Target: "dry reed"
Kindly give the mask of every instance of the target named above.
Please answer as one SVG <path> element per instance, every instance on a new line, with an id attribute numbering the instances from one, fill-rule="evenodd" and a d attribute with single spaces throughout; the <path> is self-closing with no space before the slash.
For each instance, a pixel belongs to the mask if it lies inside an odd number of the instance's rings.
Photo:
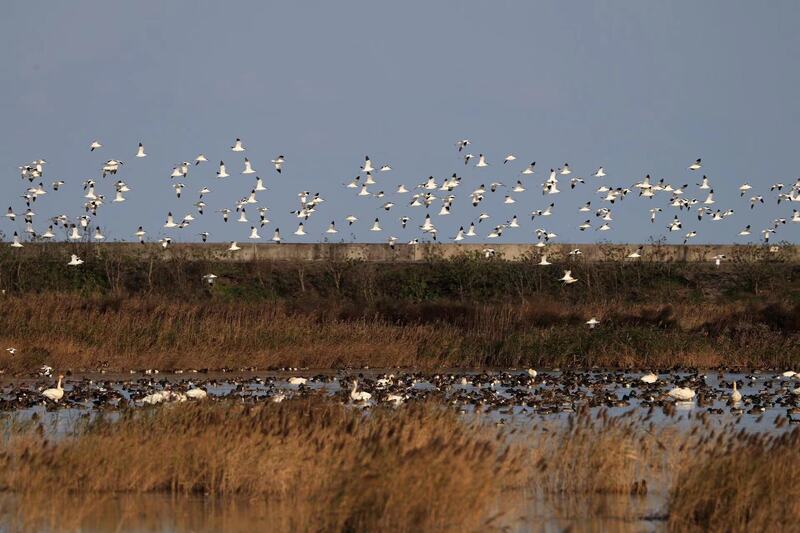
<path id="1" fill-rule="evenodd" d="M 76 436 L 56 442 L 47 441 L 34 432 L 17 433 L 4 442 L 0 460 L 0 488 L 28 495 L 53 492 L 105 495 L 116 493 L 145 493 L 200 494 L 257 498 L 282 507 L 285 530 L 362 531 L 367 530 L 474 529 L 488 524 L 490 508 L 505 484 L 513 481 L 521 466 L 521 455 L 508 446 L 497 432 L 481 433 L 457 418 L 454 412 L 432 405 L 416 405 L 390 412 L 378 408 L 366 414 L 328 402 L 312 400 L 250 406 L 226 404 L 187 405 L 127 414 L 117 422 L 93 422 Z"/>
<path id="2" fill-rule="evenodd" d="M 800 531 L 800 487 L 793 479 L 800 457 L 800 431 L 795 430 L 778 436 L 755 434 L 721 434 L 713 443 L 684 463 L 670 492 L 670 515 L 669 526 L 671 531 L 713 531 L 736 532 L 765 531 Z"/>
<path id="3" fill-rule="evenodd" d="M 322 300 L 307 305 L 288 301 L 263 302 L 216 299 L 182 301 L 160 296 L 83 296 L 67 293 L 46 293 L 4 297 L 0 325 L 0 345 L 17 347 L 17 356 L 0 351 L 0 368 L 12 373 L 29 372 L 44 364 L 69 370 L 121 370 L 151 368 L 271 368 L 288 367 L 338 368 L 348 366 L 437 368 L 443 366 L 478 367 L 644 367 L 653 368 L 737 366 L 760 367 L 793 367 L 800 363 L 800 307 L 786 304 L 681 304 L 662 306 L 609 303 L 603 307 L 534 300 L 516 304 L 464 302 L 397 303 L 358 308 L 346 302 Z M 583 323 L 589 316 L 600 316 L 601 327 L 590 331 Z"/>

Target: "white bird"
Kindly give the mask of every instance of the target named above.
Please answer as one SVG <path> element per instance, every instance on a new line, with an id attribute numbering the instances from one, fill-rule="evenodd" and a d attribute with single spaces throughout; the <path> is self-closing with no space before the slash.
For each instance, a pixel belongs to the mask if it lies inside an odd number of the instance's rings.
<path id="1" fill-rule="evenodd" d="M 733 389 L 731 395 L 731 399 L 733 403 L 739 403 L 742 399 L 742 395 L 737 389 L 737 384 L 735 380 L 733 382 Z"/>
<path id="2" fill-rule="evenodd" d="M 78 266 L 84 263 L 84 261 L 74 254 L 72 254 L 71 257 L 70 261 L 68 262 L 68 266 Z"/>
<path id="3" fill-rule="evenodd" d="M 478 163 L 474 166 L 479 167 L 484 167 L 488 166 L 488 162 L 487 164 L 484 154 L 480 154 Z"/>
<path id="4" fill-rule="evenodd" d="M 147 155 L 144 150 L 143 144 L 140 142 L 138 145 L 138 149 L 135 157 L 140 158 L 146 157 Z"/>
<path id="5" fill-rule="evenodd" d="M 249 238 L 254 240 L 261 239 L 260 235 L 258 234 L 258 230 L 255 226 L 251 226 L 251 232 Z"/>
<path id="6" fill-rule="evenodd" d="M 361 169 L 363 172 L 369 174 L 374 171 L 371 161 L 369 157 L 370 156 L 365 156 L 365 162 Z"/>
<path id="7" fill-rule="evenodd" d="M 658 376 L 655 374 L 651 372 L 641 377 L 640 380 L 641 381 L 648 384 L 652 384 L 656 382 L 658 380 Z"/>
<path id="8" fill-rule="evenodd" d="M 64 394 L 64 390 L 62 386 L 63 375 L 59 375 L 58 378 L 57 384 L 55 388 L 51 388 L 44 390 L 41 394 L 46 398 L 56 402 L 63 398 Z"/>
<path id="9" fill-rule="evenodd" d="M 13 356 L 17 353 L 17 349 L 12 347 L 8 348 L 6 348 L 6 351 L 12 356 Z"/>
<path id="10" fill-rule="evenodd" d="M 178 226 L 179 225 L 174 222 L 173 213 L 169 212 L 167 217 L 166 222 L 163 227 L 166 228 L 174 228 Z"/>
<path id="11" fill-rule="evenodd" d="M 516 160 L 516 156 L 513 155 L 513 154 L 509 154 L 505 157 L 504 164 L 505 164 L 509 162 L 509 161 L 513 161 Z"/>
<path id="12" fill-rule="evenodd" d="M 207 391 L 196 387 L 194 387 L 186 391 L 185 395 L 189 398 L 197 400 L 201 400 L 206 399 L 208 395 Z"/>
<path id="13" fill-rule="evenodd" d="M 220 178 L 224 178 L 229 177 L 229 174 L 227 173 L 225 165 L 223 161 L 220 161 L 219 165 L 219 169 L 217 173 L 217 177 Z"/>
<path id="14" fill-rule="evenodd" d="M 280 243 L 281 241 L 281 237 L 280 233 L 279 228 L 276 228 L 271 239 L 273 242 Z"/>
<path id="15" fill-rule="evenodd" d="M 288 379 L 288 383 L 291 385 L 306 385 L 307 383 L 307 378 L 299 377 L 292 377 Z"/>
<path id="16" fill-rule="evenodd" d="M 666 394 L 671 397 L 679 401 L 691 401 L 695 396 L 695 391 L 689 388 L 676 387 L 672 389 Z"/>
<path id="17" fill-rule="evenodd" d="M 103 146 L 98 140 L 94 140 L 90 145 L 90 151 L 93 151 L 102 147 Z"/>
<path id="18" fill-rule="evenodd" d="M 699 158 L 687 168 L 690 170 L 695 171 L 701 168 L 701 159 Z"/>
<path id="19" fill-rule="evenodd" d="M 559 278 L 559 281 L 563 281 L 565 285 L 566 284 L 571 284 L 576 282 L 577 280 L 576 278 L 572 277 L 571 272 L 571 270 L 565 270 L 564 272 L 564 276 L 561 278 Z"/>
<path id="20" fill-rule="evenodd" d="M 69 236 L 69 240 L 71 240 L 76 241 L 81 239 L 82 237 L 77 227 L 74 223 L 71 227 L 71 232 Z"/>
<path id="21" fill-rule="evenodd" d="M 236 241 L 232 241 L 228 249 L 228 251 L 234 252 L 237 251 L 241 250 L 241 248 Z"/>
<path id="22" fill-rule="evenodd" d="M 251 174 L 255 173 L 255 171 L 252 167 L 252 165 L 248 158 L 245 158 L 244 163 L 245 167 L 242 173 L 243 174 Z"/>
<path id="23" fill-rule="evenodd" d="M 628 258 L 636 259 L 641 258 L 641 253 L 643 250 L 643 245 L 638 248 L 633 252 L 627 255 Z"/>
<path id="24" fill-rule="evenodd" d="M 285 162 L 284 155 L 280 155 L 275 158 L 276 159 L 271 160 L 274 166 L 275 170 L 279 173 L 281 173 L 283 163 Z"/>
<path id="25" fill-rule="evenodd" d="M 218 277 L 214 274 L 213 273 L 209 273 L 209 274 L 204 275 L 202 279 L 207 283 L 210 285 L 213 285 Z"/>
<path id="26" fill-rule="evenodd" d="M 22 243 L 21 243 L 17 232 L 15 231 L 13 235 L 13 239 L 11 244 L 9 245 L 12 247 L 17 248 L 21 248 L 23 247 Z"/>
<path id="27" fill-rule="evenodd" d="M 366 402 L 370 400 L 372 396 L 371 394 L 365 391 L 357 391 L 358 384 L 357 380 L 354 380 L 352 389 L 350 393 L 350 397 L 352 401 L 357 402 Z"/>
<path id="28" fill-rule="evenodd" d="M 232 151 L 237 152 L 242 152 L 246 150 L 243 146 L 241 139 L 237 138 L 234 144 L 231 148 Z"/>
<path id="29" fill-rule="evenodd" d="M 597 318 L 593 317 L 585 323 L 589 326 L 590 329 L 594 329 L 600 322 Z"/>
<path id="30" fill-rule="evenodd" d="M 302 236 L 306 235 L 306 233 L 304 229 L 304 226 L 302 222 L 300 222 L 298 227 L 296 231 L 294 233 L 295 235 Z"/>
<path id="31" fill-rule="evenodd" d="M 195 165 L 199 165 L 202 162 L 206 162 L 208 161 L 205 155 L 203 154 L 199 154 L 195 159 Z"/>

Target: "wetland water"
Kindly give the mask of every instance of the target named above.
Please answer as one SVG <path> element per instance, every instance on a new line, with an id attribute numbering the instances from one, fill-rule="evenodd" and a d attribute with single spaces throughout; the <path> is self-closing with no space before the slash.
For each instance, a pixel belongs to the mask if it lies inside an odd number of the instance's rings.
<path id="1" fill-rule="evenodd" d="M 66 438 L 80 423 L 99 415 L 115 419 L 123 410 L 166 408 L 150 404 L 192 401 L 183 394 L 198 387 L 208 393 L 206 401 L 275 402 L 297 397 L 331 397 L 356 408 L 367 410 L 381 404 L 405 403 L 436 399 L 456 406 L 466 416 L 477 412 L 487 423 L 511 427 L 563 427 L 579 409 L 596 417 L 616 416 L 633 419 L 648 425 L 684 431 L 698 426 L 707 432 L 727 426 L 752 432 L 784 432 L 800 420 L 800 395 L 793 393 L 797 381 L 778 372 L 722 373 L 714 371 L 661 373 L 656 383 L 646 384 L 640 379 L 644 372 L 595 371 L 587 372 L 540 371 L 533 379 L 526 370 L 509 370 L 478 373 L 456 369 L 435 373 L 375 369 L 340 371 L 139 373 L 127 374 L 78 373 L 66 377 L 64 399 L 57 404 L 43 401 L 40 390 L 54 385 L 54 376 L 6 377 L 0 381 L 0 420 L 4 424 L 34 420 L 51 439 Z M 0 531 L 14 531 L 35 524 L 34 530 L 127 531 L 249 531 L 290 528 L 285 509 L 274 509 L 262 500 L 151 495 L 98 496 L 88 505 L 85 496 L 63 496 L 36 503 L 10 493 L 0 498 Z M 497 505 L 502 514 L 502 525 L 514 531 L 539 530 L 559 531 L 567 527 L 583 530 L 661 530 L 668 487 L 652 486 L 645 496 L 608 495 L 585 498 L 546 498 L 522 490 L 505 496 Z M 698 394 L 692 402 L 676 402 L 665 394 L 675 386 L 688 387 Z M 354 401 L 350 395 L 355 380 L 359 390 L 371 394 L 369 401 Z M 744 397 L 736 405 L 729 400 L 734 380 Z M 574 508 L 588 505 L 596 511 L 582 520 Z"/>

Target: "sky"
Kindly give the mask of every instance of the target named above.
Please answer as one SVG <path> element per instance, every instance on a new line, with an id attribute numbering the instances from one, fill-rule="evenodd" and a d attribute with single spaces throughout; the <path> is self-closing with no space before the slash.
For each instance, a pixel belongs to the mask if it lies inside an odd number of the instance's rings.
<path id="1" fill-rule="evenodd" d="M 749 242 L 778 217 L 790 219 L 800 203 L 777 202 L 772 183 L 794 184 L 797 177 L 797 128 L 800 123 L 799 3 L 792 1 L 594 1 L 322 2 L 56 1 L 7 1 L 0 23 L 0 210 L 26 211 L 22 195 L 30 184 L 19 177 L 18 167 L 40 157 L 47 161 L 43 181 L 48 192 L 33 204 L 35 230 L 43 232 L 51 215 L 84 215 L 82 181 L 91 177 L 107 200 L 93 220 L 110 240 L 133 240 L 137 226 L 145 226 L 150 240 L 194 241 L 205 230 L 213 241 L 247 240 L 251 224 L 224 222 L 215 209 L 230 208 L 254 186 L 254 177 L 240 174 L 246 155 L 270 190 L 258 194 L 259 206 L 269 207 L 269 223 L 260 232 L 266 242 L 278 226 L 287 243 L 329 240 L 385 241 L 391 234 L 403 242 L 419 236 L 426 209 L 409 207 L 410 196 L 393 193 L 401 182 L 410 190 L 432 174 L 440 182 L 455 171 L 462 178 L 450 216 L 439 216 L 439 199 L 429 208 L 440 240 L 446 242 L 484 211 L 492 217 L 478 225 L 481 243 L 492 228 L 518 215 L 521 228 L 508 228 L 497 242 L 533 242 L 535 227 L 558 233 L 557 242 L 646 242 L 651 238 L 682 243 L 685 232 L 697 230 L 696 243 Z M 630 187 L 647 174 L 675 185 L 689 184 L 685 197 L 704 200 L 706 193 L 695 186 L 706 173 L 715 189 L 715 209 L 734 209 L 735 215 L 717 223 L 669 206 L 668 192 L 651 200 L 637 197 L 637 189 L 611 207 L 594 191 L 602 185 Z M 377 174 L 369 192 L 386 191 L 385 198 L 361 197 L 343 185 L 357 176 L 367 154 L 375 164 L 389 163 L 393 171 Z M 511 186 L 522 177 L 527 191 L 512 195 L 517 203 L 503 204 L 507 186 L 472 208 L 468 194 L 479 185 L 499 181 Z M 308 236 L 296 237 L 298 192 L 306 190 L 325 198 L 305 225 Z M 613 209 L 612 231 L 578 230 L 585 218 L 598 228 L 598 217 L 576 211 L 586 201 Z M 131 188 L 124 203 L 112 205 L 115 178 L 99 176 L 103 161 L 114 158 L 125 162 L 117 177 Z M 541 195 L 541 185 L 551 169 L 568 162 L 573 171 L 556 195 Z M 490 167 L 466 166 L 454 143 L 467 138 L 470 152 L 486 154 Z M 193 168 L 185 179 L 170 179 L 172 167 L 203 152 L 211 162 Z M 191 212 L 197 218 L 187 229 L 163 229 L 169 210 L 178 219 Z M 800 241 L 800 223 L 781 226 L 773 240 Z M 197 216 L 193 206 L 203 185 L 212 189 L 205 215 Z M 20 218 L 0 221 L 4 238 L 25 228 Z M 531 221 L 529 213 L 555 202 L 552 216 Z M 219 160 L 224 160 L 232 177 L 220 181 L 214 176 Z M 684 223 L 681 232 L 668 232 L 665 227 L 676 213 Z M 269 161 L 280 153 L 286 157 L 280 176 Z M 229 150 L 239 136 L 247 149 L 243 155 Z M 749 209 L 751 195 L 764 195 L 765 204 Z M 175 180 L 187 185 L 179 201 L 173 192 Z M 577 175 L 587 181 L 570 191 L 568 179 Z M 537 162 L 534 176 L 519 175 L 532 160 Z M 699 156 L 704 168 L 692 173 L 686 167 Z M 147 158 L 134 158 L 138 142 L 144 142 Z M 323 233 L 333 219 L 340 231 L 332 237 Z M 737 189 L 745 181 L 754 187 L 743 199 Z M 350 213 L 361 219 L 349 229 L 343 218 Z M 405 214 L 413 219 L 404 231 L 397 219 Z M 48 187 L 55 179 L 67 182 L 59 192 Z M 747 223 L 754 228 L 751 237 L 737 235 Z M 664 208 L 651 225 L 649 208 Z M 88 150 L 94 138 L 104 145 L 96 153 Z M 397 204 L 389 213 L 379 208 L 386 200 Z M 589 176 L 601 164 L 607 178 Z M 384 231 L 368 231 L 377 216 Z M 502 164 L 507 153 L 516 154 L 516 162 Z M 247 206 L 250 222 L 259 217 Z"/>

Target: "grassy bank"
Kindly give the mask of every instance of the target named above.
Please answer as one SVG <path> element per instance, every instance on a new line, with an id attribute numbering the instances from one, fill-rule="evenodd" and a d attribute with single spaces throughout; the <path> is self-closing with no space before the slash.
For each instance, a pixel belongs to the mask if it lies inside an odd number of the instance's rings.
<path id="1" fill-rule="evenodd" d="M 469 257 L 416 264 L 306 263 L 171 261 L 94 256 L 78 269 L 67 268 L 61 259 L 43 255 L 22 260 L 4 253 L 0 255 L 0 305 L 0 345 L 18 348 L 17 356 L 0 353 L 0 370 L 25 373 L 44 363 L 61 369 L 221 368 L 276 367 L 411 366 L 430 369 L 443 366 L 630 367 L 669 368 L 679 366 L 794 367 L 800 363 L 800 266 L 779 262 L 732 261 L 719 268 L 705 264 L 564 262 L 543 268 L 534 261 L 506 261 Z M 566 287 L 557 281 L 563 268 L 570 268 L 580 282 Z M 599 328 L 590 331 L 583 323 L 593 316 L 601 320 Z M 210 272 L 220 277 L 211 287 L 201 277 Z"/>
<path id="2" fill-rule="evenodd" d="M 652 491 L 663 494 L 663 513 L 671 530 L 739 531 L 789 529 L 800 519 L 797 491 L 784 479 L 800 458 L 798 430 L 775 437 L 751 435 L 698 418 L 696 431 L 651 426 L 642 418 L 576 415 L 568 423 L 501 430 L 481 419 L 464 419 L 450 408 L 432 403 L 391 410 L 377 408 L 368 413 L 317 399 L 252 405 L 214 404 L 176 406 L 126 413 L 117 421 L 86 422 L 67 438 L 49 442 L 34 424 L 16 424 L 0 443 L 0 491 L 17 495 L 17 508 L 4 510 L 24 524 L 40 524 L 52 519 L 49 505 L 33 505 L 56 494 L 82 495 L 86 508 L 70 508 L 56 518 L 62 526 L 86 516 L 97 502 L 121 494 L 198 494 L 217 498 L 244 497 L 267 506 L 273 530 L 476 530 L 509 523 L 519 511 L 519 494 L 528 494 L 528 503 L 542 498 L 565 519 L 582 521 L 613 515 L 622 520 L 637 521 L 642 497 Z M 614 496 L 619 505 L 610 510 L 607 497 Z"/>

